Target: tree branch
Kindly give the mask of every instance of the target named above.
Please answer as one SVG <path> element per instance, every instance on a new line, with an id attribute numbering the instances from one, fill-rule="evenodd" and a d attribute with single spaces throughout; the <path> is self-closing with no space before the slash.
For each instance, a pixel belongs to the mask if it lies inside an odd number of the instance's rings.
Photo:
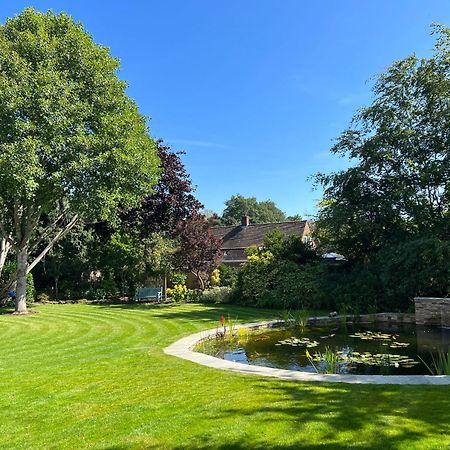
<path id="1" fill-rule="evenodd" d="M 28 267 L 27 272 L 28 273 L 42 260 L 51 249 L 55 243 L 67 234 L 73 227 L 76 223 L 78 219 L 78 215 L 75 215 L 67 225 L 57 233 L 47 245 L 44 249 L 35 259 Z"/>
<path id="2" fill-rule="evenodd" d="M 27 274 L 42 260 L 51 249 L 58 240 L 62 238 L 65 234 L 71 230 L 76 223 L 78 219 L 78 215 L 76 214 L 67 225 L 56 234 L 47 245 L 44 249 L 34 260 L 27 268 Z M 16 272 L 14 272 L 6 284 L 2 289 L 0 293 L 0 298 L 5 297 L 6 293 L 12 286 L 16 280 Z"/>

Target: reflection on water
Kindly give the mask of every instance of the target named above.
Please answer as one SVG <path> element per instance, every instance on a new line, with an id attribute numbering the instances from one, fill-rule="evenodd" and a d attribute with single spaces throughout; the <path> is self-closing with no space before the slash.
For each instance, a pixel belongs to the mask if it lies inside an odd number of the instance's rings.
<path id="1" fill-rule="evenodd" d="M 327 349 L 337 352 L 346 362 L 344 372 L 363 374 L 393 374 L 397 375 L 414 374 L 430 374 L 418 356 L 430 363 L 430 352 L 447 351 L 450 344 L 450 328 L 435 328 L 405 324 L 391 324 L 357 325 L 312 326 L 302 329 L 297 328 L 283 329 L 268 329 L 251 332 L 243 338 L 230 341 L 219 339 L 212 340 L 202 351 L 225 359 L 248 364 L 311 372 L 316 370 L 306 355 L 307 351 L 313 356 L 323 352 Z"/>

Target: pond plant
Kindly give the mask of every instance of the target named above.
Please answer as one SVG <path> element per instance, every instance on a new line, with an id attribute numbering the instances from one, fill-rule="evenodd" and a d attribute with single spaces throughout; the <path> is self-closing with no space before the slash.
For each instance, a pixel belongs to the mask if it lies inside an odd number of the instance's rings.
<path id="1" fill-rule="evenodd" d="M 308 323 L 309 313 L 306 309 L 297 310 L 292 312 L 287 310 L 285 310 L 280 313 L 280 319 L 284 322 L 284 327 L 289 328 L 297 328 L 304 329 Z"/>
<path id="2" fill-rule="evenodd" d="M 313 355 L 310 354 L 308 350 L 306 350 L 306 355 L 311 364 L 317 373 L 332 374 L 336 374 L 345 373 L 347 369 L 350 362 L 346 362 L 337 352 L 332 350 L 328 347 L 326 347 L 324 352 L 318 352 Z"/>
<path id="3" fill-rule="evenodd" d="M 292 316 L 293 320 L 296 327 L 303 329 L 307 326 L 308 322 L 309 314 L 307 310 L 303 309 L 300 310 L 296 311 L 292 314 Z"/>
<path id="4" fill-rule="evenodd" d="M 286 339 L 280 341 L 275 344 L 276 346 L 287 345 L 295 347 L 298 346 L 304 346 L 308 348 L 316 347 L 319 343 L 318 341 L 310 339 L 306 337 L 299 338 L 293 337 Z"/>
<path id="5" fill-rule="evenodd" d="M 431 375 L 450 375 L 450 347 L 447 352 L 442 351 L 435 354 L 431 353 L 431 363 L 427 364 L 420 356 L 418 356 L 422 362 L 426 367 L 429 371 Z"/>

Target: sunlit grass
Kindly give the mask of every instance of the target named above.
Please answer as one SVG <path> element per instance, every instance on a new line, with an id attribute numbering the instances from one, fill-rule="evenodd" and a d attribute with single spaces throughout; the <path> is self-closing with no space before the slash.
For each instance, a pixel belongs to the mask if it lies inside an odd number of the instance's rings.
<path id="1" fill-rule="evenodd" d="M 279 312 L 222 306 L 182 305 L 168 306 L 136 306 L 46 305 L 35 309 L 28 317 L 0 315 L 0 331 L 3 345 L 0 351 L 0 448 L 109 449 L 147 448 L 210 449 L 358 448 L 445 449 L 450 443 L 450 388 L 443 386 L 376 386 L 288 382 L 217 370 L 165 355 L 163 348 L 185 335 L 216 326 L 221 315 L 241 321 L 254 321 L 278 317 Z"/>

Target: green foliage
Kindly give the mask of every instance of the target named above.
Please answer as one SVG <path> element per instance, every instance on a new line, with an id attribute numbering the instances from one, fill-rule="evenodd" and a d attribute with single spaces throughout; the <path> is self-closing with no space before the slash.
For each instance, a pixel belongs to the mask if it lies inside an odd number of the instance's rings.
<path id="1" fill-rule="evenodd" d="M 379 311 L 410 311 L 415 296 L 441 296 L 446 297 L 450 292 L 450 243 L 433 237 L 422 237 L 417 239 L 387 247 L 374 254 L 371 259 L 362 263 L 350 264 L 335 267 L 331 266 L 323 266 L 318 280 L 320 293 L 329 300 L 328 307 L 339 310 L 345 307 L 348 313 L 357 311 L 367 313 L 373 313 Z"/>
<path id="2" fill-rule="evenodd" d="M 144 270 L 143 254 L 143 250 L 141 242 L 126 233 L 114 232 L 106 241 L 100 240 L 97 244 L 95 250 L 97 254 L 97 260 L 96 269 L 100 272 L 101 276 L 100 282 L 95 284 L 95 290 L 100 290 L 98 295 L 107 297 L 121 293 L 132 295 L 140 280 L 140 276 Z"/>
<path id="3" fill-rule="evenodd" d="M 51 297 L 48 293 L 44 292 L 40 292 L 37 296 L 37 298 L 38 302 L 43 303 L 48 303 L 50 300 L 51 302 Z"/>
<path id="4" fill-rule="evenodd" d="M 293 235 L 287 236 L 277 229 L 276 229 L 266 235 L 264 239 L 264 248 L 272 253 L 275 258 L 296 263 L 300 265 L 320 260 L 316 252 L 312 246 L 303 242 L 300 236 Z"/>
<path id="5" fill-rule="evenodd" d="M 286 309 L 310 308 L 336 310 L 345 315 L 351 314 L 372 313 L 380 311 L 406 312 L 412 309 L 414 296 L 430 296 L 445 297 L 450 294 L 450 241 L 443 241 L 435 237 L 425 236 L 405 242 L 400 242 L 380 250 L 362 262 L 349 262 L 339 265 L 330 264 L 320 259 L 306 246 L 302 249 L 292 244 L 291 238 L 280 238 L 277 234 L 273 234 L 266 239 L 268 250 L 253 250 L 238 275 L 237 292 L 232 300 L 245 304 L 262 307 L 276 307 Z"/>
<path id="6" fill-rule="evenodd" d="M 113 218 L 119 208 L 135 205 L 155 184 L 158 164 L 155 144 L 148 134 L 145 118 L 138 113 L 137 107 L 126 94 L 126 83 L 117 76 L 119 61 L 111 56 L 107 48 L 94 43 L 92 37 L 68 15 L 49 12 L 42 14 L 28 7 L 23 13 L 7 21 L 0 29 L 0 95 L 2 99 L 0 110 L 0 197 L 24 207 L 40 207 L 42 213 L 53 211 L 56 201 L 66 198 L 77 212 L 83 212 L 91 218 Z"/>
<path id="7" fill-rule="evenodd" d="M 235 268 L 225 264 L 221 264 L 218 269 L 219 269 L 220 273 L 220 282 L 221 286 L 225 286 L 234 287 L 237 281 L 239 269 Z"/>
<path id="8" fill-rule="evenodd" d="M 286 221 L 301 221 L 303 220 L 301 215 L 299 214 L 293 214 L 295 215 L 288 216 L 286 217 Z"/>
<path id="9" fill-rule="evenodd" d="M 218 303 L 216 304 L 225 303 L 230 303 L 232 300 L 234 292 L 232 287 L 227 286 L 217 286 L 212 288 L 204 290 L 199 300 L 203 303 L 212 303 L 210 304 Z"/>
<path id="10" fill-rule="evenodd" d="M 230 199 L 225 202 L 226 207 L 223 213 L 222 222 L 225 225 L 231 225 L 240 224 L 243 215 L 249 215 L 251 223 L 261 223 L 280 222 L 285 220 L 285 214 L 278 208 L 274 202 L 269 200 L 258 202 L 255 197 L 246 198 L 241 195 L 233 195 Z"/>
<path id="11" fill-rule="evenodd" d="M 238 275 L 236 301 L 246 304 L 263 307 L 276 307 L 286 309 L 295 309 L 311 307 L 318 307 L 320 295 L 318 285 L 316 264 L 317 256 L 314 251 L 301 242 L 301 238 L 286 236 L 276 230 L 265 238 L 265 246 L 262 250 L 253 249 L 248 252 L 247 262 L 243 265 Z"/>
<path id="12" fill-rule="evenodd" d="M 26 312 L 25 275 L 29 249 L 34 248 L 43 236 L 52 246 L 61 234 L 57 233 L 81 217 L 91 222 L 108 219 L 112 223 L 116 222 L 120 213 L 140 204 L 143 197 L 151 193 L 160 172 L 156 144 L 149 135 L 146 118 L 139 113 L 137 106 L 126 94 L 127 84 L 118 77 L 119 61 L 111 56 L 107 47 L 96 44 L 82 26 L 66 14 L 41 13 L 27 7 L 22 13 L 8 20 L 0 28 L 0 236 L 10 238 L 17 261 L 17 288 L 16 311 Z M 51 225 L 48 235 L 40 235 L 39 225 L 47 218 L 61 213 L 64 220 L 58 220 Z"/>
<path id="13" fill-rule="evenodd" d="M 284 322 L 283 325 L 286 328 L 298 328 L 303 329 L 307 326 L 309 315 L 308 311 L 304 309 L 300 310 L 282 310 L 280 314 L 280 319 Z"/>
<path id="14" fill-rule="evenodd" d="M 414 56 L 395 62 L 384 74 L 380 75 L 374 87 L 374 98 L 372 105 L 359 111 L 352 121 L 351 127 L 342 133 L 332 151 L 337 154 L 350 158 L 352 164 L 349 169 L 329 175 L 318 174 L 316 181 L 324 186 L 324 199 L 320 209 L 317 234 L 323 247 L 343 254 L 350 260 L 360 261 L 392 243 L 408 240 L 423 233 L 429 233 L 443 240 L 450 238 L 450 185 L 448 181 L 450 128 L 448 124 L 450 115 L 450 30 L 443 27 L 435 27 L 434 31 L 438 37 L 434 53 L 430 58 L 420 59 Z"/>
<path id="15" fill-rule="evenodd" d="M 170 275 L 170 280 L 172 284 L 180 284 L 184 285 L 186 283 L 187 275 L 183 273 L 175 272 Z"/>
<path id="16" fill-rule="evenodd" d="M 115 279 L 113 275 L 108 273 L 103 276 L 95 290 L 95 298 L 104 300 L 106 298 L 110 298 L 119 295 L 119 290 L 116 283 Z"/>
<path id="17" fill-rule="evenodd" d="M 204 292 L 202 290 L 198 289 L 188 289 L 188 291 L 186 297 L 186 302 L 189 303 L 197 303 L 201 301 L 202 292 Z"/>
<path id="18" fill-rule="evenodd" d="M 188 289 L 185 285 L 180 284 L 176 284 L 171 288 L 167 288 L 167 295 L 176 302 L 181 302 L 185 300 L 186 300 Z"/>
<path id="19" fill-rule="evenodd" d="M 429 371 L 431 375 L 450 375 L 450 347 L 447 352 L 441 351 L 436 354 L 432 353 L 431 356 L 431 365 L 429 365 L 419 356 L 418 356 Z"/>
<path id="20" fill-rule="evenodd" d="M 104 233 L 96 232 L 90 227 L 80 223 L 77 227 L 53 248 L 46 258 L 43 265 L 37 267 L 36 276 L 39 290 L 52 288 L 54 298 L 60 298 L 64 299 L 82 297 L 90 299 L 107 298 L 119 295 L 132 297 L 138 285 L 150 285 L 155 284 L 162 285 L 164 274 L 170 275 L 172 271 L 173 253 L 176 247 L 176 242 L 156 233 L 151 234 L 145 238 L 141 238 L 134 234 L 130 234 L 122 230 L 109 231 Z M 184 284 L 187 276 L 183 274 L 175 274 L 175 284 Z"/>
<path id="21" fill-rule="evenodd" d="M 296 326 L 302 329 L 303 329 L 307 326 L 308 322 L 309 314 L 307 310 L 304 309 L 300 310 L 291 312 L 293 320 Z"/>
<path id="22" fill-rule="evenodd" d="M 332 374 L 339 374 L 344 372 L 347 365 L 337 353 L 328 347 L 326 347 L 324 352 L 317 352 L 312 356 L 307 349 L 306 354 L 308 359 L 316 371 L 317 373 Z"/>
<path id="23" fill-rule="evenodd" d="M 167 288 L 167 294 L 173 301 L 178 302 L 183 302 L 187 300 L 188 296 L 188 289 L 186 285 L 180 284 L 176 284 L 171 288 Z"/>

